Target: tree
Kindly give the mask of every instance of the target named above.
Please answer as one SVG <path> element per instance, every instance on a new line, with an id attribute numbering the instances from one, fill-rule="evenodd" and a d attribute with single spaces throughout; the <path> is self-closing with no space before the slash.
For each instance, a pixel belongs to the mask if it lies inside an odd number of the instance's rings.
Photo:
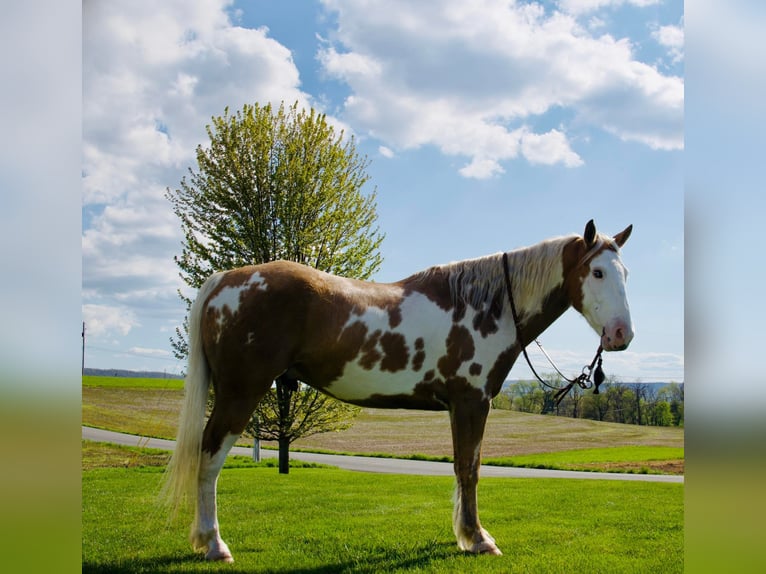
<path id="1" fill-rule="evenodd" d="M 525 381 L 521 380 L 511 385 L 512 392 L 516 397 L 513 402 L 516 410 L 523 412 L 540 414 L 544 404 L 544 393 L 537 381 Z"/>
<path id="2" fill-rule="evenodd" d="M 670 406 L 668 402 L 663 400 L 658 400 L 650 407 L 649 417 L 652 425 L 659 426 L 671 426 L 673 419 Z"/>
<path id="3" fill-rule="evenodd" d="M 684 412 L 684 389 L 683 385 L 675 382 L 671 382 L 659 391 L 659 396 L 665 401 L 669 403 L 672 417 L 672 424 L 675 426 L 683 426 Z"/>
<path id="4" fill-rule="evenodd" d="M 512 410 L 513 398 L 512 392 L 508 389 L 504 389 L 497 395 L 492 399 L 491 404 L 493 409 Z"/>
<path id="5" fill-rule="evenodd" d="M 351 420 L 362 410 L 357 406 L 330 399 L 308 386 L 300 385 L 297 389 L 293 389 L 290 382 L 278 381 L 276 388 L 272 388 L 262 400 L 258 407 L 256 415 L 246 427 L 245 433 L 258 440 L 279 441 L 279 468 L 289 468 L 289 445 L 299 438 L 321 433 L 345 430 L 351 426 Z"/>
<path id="6" fill-rule="evenodd" d="M 188 177 L 181 178 L 180 189 L 166 191 L 166 196 L 180 220 L 183 234 L 182 253 L 174 258 L 184 282 L 195 291 L 215 271 L 281 259 L 290 260 L 343 276 L 367 279 L 378 269 L 382 260 L 378 250 L 383 238 L 375 224 L 377 217 L 374 190 L 366 196 L 360 191 L 370 178 L 366 173 L 367 159 L 356 154 L 354 137 L 346 139 L 342 130 L 338 135 L 322 113 L 302 110 L 296 104 L 286 109 L 283 103 L 276 111 L 269 105 L 246 105 L 233 116 L 226 107 L 223 116 L 214 117 L 206 129 L 210 140 L 209 147 L 198 146 L 196 152 L 198 170 L 189 169 Z M 171 342 L 176 357 L 183 360 L 187 355 L 188 313 L 192 300 L 179 290 L 179 295 L 188 308 L 186 318 Z M 276 393 L 290 404 L 298 386 L 278 380 Z M 304 392 L 315 397 L 307 402 L 318 411 L 334 401 L 310 388 Z M 255 412 L 266 421 L 265 404 Z M 301 419 L 292 412 L 293 421 Z M 280 465 L 280 473 L 289 471 Z"/>
<path id="7" fill-rule="evenodd" d="M 598 395 L 591 393 L 586 395 L 582 401 L 582 408 L 583 418 L 587 418 L 600 421 L 604 421 L 608 420 L 607 416 L 610 410 L 610 395 L 609 391 L 612 384 L 608 379 L 600 386 Z"/>
<path id="8" fill-rule="evenodd" d="M 649 395 L 649 386 L 639 381 L 633 385 L 635 406 L 634 406 L 636 422 L 639 425 L 643 424 L 644 414 L 642 408 L 647 400 Z"/>

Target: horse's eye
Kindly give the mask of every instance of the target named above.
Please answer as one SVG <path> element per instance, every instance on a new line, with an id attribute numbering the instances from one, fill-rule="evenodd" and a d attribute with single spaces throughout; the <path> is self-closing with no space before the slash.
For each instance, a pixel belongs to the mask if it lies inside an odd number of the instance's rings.
<path id="1" fill-rule="evenodd" d="M 598 279 L 602 279 L 604 274 L 603 275 L 603 271 L 600 269 L 594 269 L 592 273 L 595 278 Z"/>

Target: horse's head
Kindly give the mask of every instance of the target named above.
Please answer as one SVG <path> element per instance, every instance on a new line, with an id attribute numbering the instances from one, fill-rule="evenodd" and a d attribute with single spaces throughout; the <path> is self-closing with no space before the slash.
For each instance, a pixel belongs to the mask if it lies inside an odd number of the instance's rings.
<path id="1" fill-rule="evenodd" d="M 626 242 L 632 231 L 632 224 L 612 238 L 597 233 L 592 220 L 587 223 L 583 237 L 574 243 L 572 251 L 572 265 L 567 275 L 567 288 L 571 298 L 571 302 L 575 309 L 582 314 L 591 326 L 601 337 L 601 345 L 605 351 L 617 351 L 626 349 L 634 336 L 633 326 L 626 294 L 625 284 L 628 273 L 620 258 L 619 250 Z"/>

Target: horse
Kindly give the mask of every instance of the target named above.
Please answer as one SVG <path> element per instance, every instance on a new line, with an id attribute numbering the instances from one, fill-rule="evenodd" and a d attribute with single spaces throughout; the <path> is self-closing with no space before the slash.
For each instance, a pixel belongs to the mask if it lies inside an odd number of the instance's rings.
<path id="1" fill-rule="evenodd" d="M 491 535 L 480 525 L 477 497 L 482 440 L 492 398 L 498 394 L 519 353 L 570 307 L 574 307 L 597 333 L 604 351 L 619 351 L 628 347 L 634 334 L 625 287 L 627 272 L 619 253 L 632 231 L 632 225 L 612 237 L 598 233 L 592 219 L 582 233 L 553 238 L 512 251 L 435 266 L 393 283 L 375 283 L 340 277 L 295 262 L 277 261 L 215 273 L 203 283 L 189 312 L 189 352 L 184 401 L 180 417 L 176 447 L 166 470 L 163 493 L 176 508 L 185 498 L 197 499 L 190 539 L 194 549 L 204 552 L 206 559 L 233 562 L 233 557 L 220 532 L 216 506 L 216 484 L 225 459 L 261 399 L 276 380 L 305 383 L 337 399 L 364 407 L 446 410 L 450 416 L 456 483 L 452 526 L 460 549 L 469 553 L 502 554 Z M 205 424 L 206 401 L 211 383 L 215 394 L 214 408 Z"/>

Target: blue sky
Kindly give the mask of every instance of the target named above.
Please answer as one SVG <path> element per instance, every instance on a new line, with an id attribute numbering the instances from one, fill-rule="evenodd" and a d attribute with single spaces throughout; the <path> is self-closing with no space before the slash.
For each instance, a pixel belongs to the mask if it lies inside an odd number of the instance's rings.
<path id="1" fill-rule="evenodd" d="M 393 281 L 433 264 L 509 250 L 553 236 L 582 231 L 590 217 L 603 232 L 616 233 L 632 222 L 635 230 L 622 255 L 630 271 L 628 290 L 637 335 L 628 351 L 606 355 L 604 370 L 624 381 L 684 380 L 684 188 L 683 155 L 684 41 L 683 2 L 654 0 L 575 0 L 535 3 L 486 0 L 427 2 L 302 0 L 290 2 L 115 2 L 86 4 L 83 9 L 83 315 L 88 327 L 87 366 L 177 372 L 184 368 L 171 354 L 168 340 L 185 311 L 175 292 L 181 286 L 172 258 L 180 249 L 180 227 L 163 196 L 166 187 L 175 187 L 194 161 L 194 148 L 206 142 L 205 127 L 211 116 L 255 102 L 295 102 L 318 109 L 357 139 L 358 151 L 370 158 L 371 189 L 376 187 L 384 263 L 374 280 Z M 564 370 L 574 373 L 589 361 L 599 341 L 584 320 L 571 310 L 539 338 Z M 529 368 L 519 361 L 508 377 L 529 378 Z M 547 366 L 533 344 L 529 351 L 543 372 Z"/>

